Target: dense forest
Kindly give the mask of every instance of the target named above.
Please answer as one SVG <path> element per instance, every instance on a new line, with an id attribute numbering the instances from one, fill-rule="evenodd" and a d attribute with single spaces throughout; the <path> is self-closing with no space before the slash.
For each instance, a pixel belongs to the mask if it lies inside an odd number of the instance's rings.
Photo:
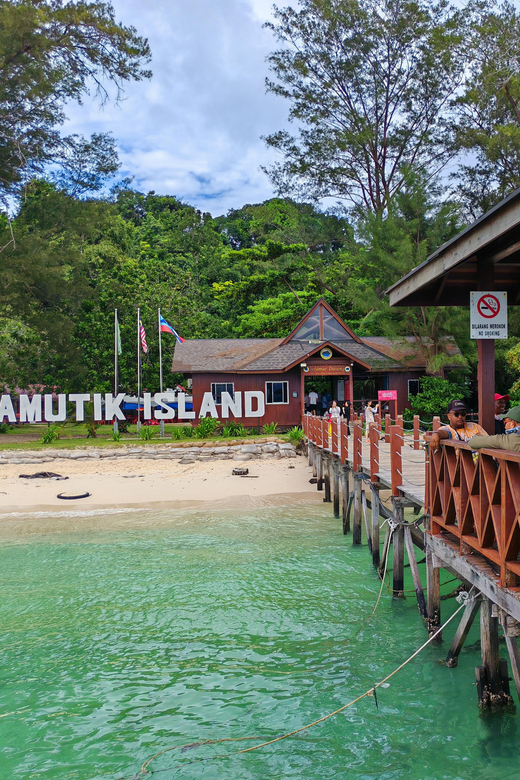
<path id="1" fill-rule="evenodd" d="M 285 336 L 321 295 L 359 335 L 414 336 L 432 375 L 445 365 L 444 338 L 454 336 L 464 356 L 460 366 L 470 382 L 475 370 L 476 350 L 469 338 L 468 311 L 444 308 L 389 310 L 385 289 L 520 183 L 520 24 L 514 5 L 468 3 L 464 9 L 405 0 L 299 0 L 297 8 L 278 9 L 271 27 L 282 47 L 271 56 L 268 88 L 286 99 L 299 130 L 293 137 L 284 131 L 265 140 L 282 154 L 283 162 L 267 172 L 280 196 L 215 217 L 171 196 L 137 192 L 126 179 L 111 186 L 119 166 L 114 138 L 96 133 L 90 139 L 60 136 L 65 102 L 80 99 L 94 83 L 104 101 L 106 82 L 121 89 L 126 80 L 148 78 L 149 45 L 132 29 L 116 24 L 110 3 L 33 0 L 0 1 L 0 197 L 5 207 L 0 220 L 0 384 L 12 388 L 39 384 L 71 390 L 109 390 L 113 387 L 114 309 L 118 310 L 121 332 L 120 385 L 129 392 L 136 389 L 136 311 L 139 306 L 150 350 L 143 358 L 143 386 L 158 387 L 157 309 L 184 338 Z M 513 387 L 520 368 L 519 319 L 515 308 L 510 311 L 510 340 L 496 343 L 500 391 Z M 162 336 L 166 367 L 171 360 L 174 337 Z M 335 209 L 319 207 L 324 197 L 338 199 Z"/>

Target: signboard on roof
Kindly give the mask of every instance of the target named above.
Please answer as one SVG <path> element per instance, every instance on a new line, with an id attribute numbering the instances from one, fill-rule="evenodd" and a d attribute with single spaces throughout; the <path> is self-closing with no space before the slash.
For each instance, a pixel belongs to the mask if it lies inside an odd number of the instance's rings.
<path id="1" fill-rule="evenodd" d="M 507 292 L 488 291 L 490 292 L 471 291 L 470 296 L 470 338 L 475 339 L 504 339 L 508 338 L 507 315 Z"/>

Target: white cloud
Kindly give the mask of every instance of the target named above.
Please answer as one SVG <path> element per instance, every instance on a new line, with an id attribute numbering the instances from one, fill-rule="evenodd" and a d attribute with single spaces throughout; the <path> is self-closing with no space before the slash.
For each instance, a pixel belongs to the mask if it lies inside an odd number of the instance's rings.
<path id="1" fill-rule="evenodd" d="M 127 85 L 124 101 L 119 106 L 109 105 L 101 111 L 94 101 L 81 107 L 71 106 L 66 131 L 88 134 L 95 131 L 112 131 L 118 140 L 124 175 L 135 176 L 134 186 L 145 191 L 152 189 L 161 194 L 171 194 L 215 215 L 248 202 L 259 202 L 273 195 L 271 184 L 259 168 L 275 159 L 260 137 L 285 125 L 288 106 L 281 100 L 265 93 L 264 80 L 268 73 L 265 58 L 276 45 L 271 32 L 262 28 L 262 22 L 270 15 L 271 0 L 144 0 L 112 0 L 119 21 L 136 27 L 139 33 L 149 39 L 153 56 L 152 67 L 154 74 L 151 81 Z"/>

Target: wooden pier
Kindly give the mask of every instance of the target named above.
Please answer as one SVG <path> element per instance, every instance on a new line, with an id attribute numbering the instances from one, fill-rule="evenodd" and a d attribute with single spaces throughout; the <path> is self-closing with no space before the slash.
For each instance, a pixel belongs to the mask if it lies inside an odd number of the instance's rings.
<path id="1" fill-rule="evenodd" d="M 368 438 L 364 437 L 361 421 L 356 421 L 348 427 L 345 420 L 331 421 L 305 414 L 302 423 L 306 437 L 309 461 L 325 501 L 333 504 L 334 515 L 342 518 L 344 534 L 352 533 L 353 545 L 361 544 L 363 525 L 374 566 L 382 573 L 391 560 L 393 596 L 404 596 L 405 549 L 411 571 L 419 610 L 431 637 L 441 628 L 440 570 L 444 568 L 460 582 L 460 590 L 470 594 L 460 623 L 446 657 L 447 666 L 454 667 L 473 621 L 480 611 L 482 665 L 475 669 L 479 705 L 511 704 L 507 661 L 499 653 L 499 630 L 503 635 L 516 691 L 520 700 L 520 655 L 516 639 L 520 634 L 520 455 L 505 451 L 481 450 L 477 459 L 466 444 L 443 439 L 439 450 L 429 457 L 428 449 L 421 443 L 418 418 L 414 419 L 413 430 L 405 433 L 402 419 L 383 421 L 379 419 L 370 427 Z M 424 588 L 416 561 L 415 546 L 424 551 L 426 558 L 426 583 Z"/>

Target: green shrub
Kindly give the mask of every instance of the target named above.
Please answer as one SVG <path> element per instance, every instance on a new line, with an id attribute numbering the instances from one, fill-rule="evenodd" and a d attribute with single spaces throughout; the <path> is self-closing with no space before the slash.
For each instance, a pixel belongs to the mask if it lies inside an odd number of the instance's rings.
<path id="1" fill-rule="evenodd" d="M 268 423 L 264 425 L 263 424 L 262 430 L 264 434 L 273 435 L 275 434 L 279 423 L 273 422 L 272 423 Z"/>
<path id="2" fill-rule="evenodd" d="M 175 440 L 180 440 L 183 436 L 183 429 L 179 427 L 174 427 L 172 430 L 172 439 Z"/>
<path id="3" fill-rule="evenodd" d="M 216 431 L 220 424 L 220 420 L 210 417 L 205 417 L 200 420 L 198 425 L 194 431 L 196 437 L 201 438 L 207 438 L 213 435 Z"/>
<path id="4" fill-rule="evenodd" d="M 6 434 L 8 433 L 10 429 L 10 425 L 7 423 L 4 422 L 0 423 L 0 434 Z"/>
<path id="5" fill-rule="evenodd" d="M 414 415 L 418 415 L 425 422 L 431 422 L 433 416 L 441 416 L 446 413 L 447 407 L 450 401 L 456 399 L 466 400 L 468 393 L 468 388 L 456 383 L 448 381 L 440 377 L 432 376 L 425 376 L 420 379 L 420 391 L 417 395 L 410 397 L 410 408 L 409 415 L 405 415 L 405 419 Z"/>
<path id="6" fill-rule="evenodd" d="M 116 431 L 112 430 L 111 437 L 112 440 L 117 442 L 121 441 L 121 433 L 118 431 Z"/>
<path id="7" fill-rule="evenodd" d="M 182 427 L 182 433 L 183 437 L 190 438 L 193 436 L 194 430 L 192 426 L 190 425 L 186 425 Z"/>
<path id="8" fill-rule="evenodd" d="M 142 425 L 138 434 L 138 438 L 145 441 L 149 441 L 154 437 L 155 433 L 152 426 L 146 425 Z"/>
<path id="9" fill-rule="evenodd" d="M 98 423 L 92 420 L 86 422 L 87 438 L 96 438 L 97 436 L 97 428 L 99 427 Z"/>
<path id="10" fill-rule="evenodd" d="M 42 432 L 41 442 L 44 444 L 50 444 L 59 439 L 59 433 L 58 429 L 56 425 L 50 425 L 47 429 Z"/>
<path id="11" fill-rule="evenodd" d="M 305 434 L 303 430 L 296 426 L 289 430 L 287 434 L 287 438 L 296 446 L 302 442 L 305 438 Z"/>
<path id="12" fill-rule="evenodd" d="M 248 435 L 248 433 L 242 423 L 239 423 L 233 420 L 229 420 L 222 428 L 222 436 L 227 437 L 242 437 Z"/>

